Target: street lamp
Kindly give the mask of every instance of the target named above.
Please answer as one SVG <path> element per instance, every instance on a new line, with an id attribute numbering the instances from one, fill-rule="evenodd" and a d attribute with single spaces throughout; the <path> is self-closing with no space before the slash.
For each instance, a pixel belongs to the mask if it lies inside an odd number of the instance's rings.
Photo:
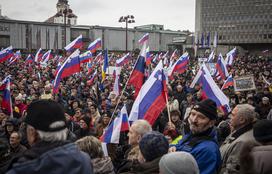
<path id="1" fill-rule="evenodd" d="M 129 15 L 125 16 L 121 16 L 119 19 L 120 24 L 121 22 L 125 22 L 126 24 L 126 51 L 127 53 L 128 39 L 128 23 L 135 23 L 134 16 L 132 15 Z"/>

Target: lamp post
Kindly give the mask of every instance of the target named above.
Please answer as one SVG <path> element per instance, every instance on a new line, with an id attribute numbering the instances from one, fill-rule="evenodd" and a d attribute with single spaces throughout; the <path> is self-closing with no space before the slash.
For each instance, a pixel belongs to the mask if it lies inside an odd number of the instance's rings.
<path id="1" fill-rule="evenodd" d="M 66 21 L 68 10 L 66 7 L 63 11 L 64 17 L 64 46 L 66 46 Z"/>
<path id="2" fill-rule="evenodd" d="M 120 24 L 121 22 L 125 22 L 126 24 L 126 51 L 127 53 L 128 39 L 128 23 L 135 23 L 134 16 L 132 15 L 129 15 L 125 16 L 121 16 L 119 19 Z"/>

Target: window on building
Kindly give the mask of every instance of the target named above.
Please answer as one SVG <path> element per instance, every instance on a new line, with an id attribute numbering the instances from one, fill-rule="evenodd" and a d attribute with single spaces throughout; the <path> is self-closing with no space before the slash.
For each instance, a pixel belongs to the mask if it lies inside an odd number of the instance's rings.
<path id="1" fill-rule="evenodd" d="M 10 36 L 4 35 L 0 35 L 0 48 L 4 48 L 10 46 Z"/>
<path id="2" fill-rule="evenodd" d="M 272 39 L 272 34 L 268 34 L 268 39 Z"/>

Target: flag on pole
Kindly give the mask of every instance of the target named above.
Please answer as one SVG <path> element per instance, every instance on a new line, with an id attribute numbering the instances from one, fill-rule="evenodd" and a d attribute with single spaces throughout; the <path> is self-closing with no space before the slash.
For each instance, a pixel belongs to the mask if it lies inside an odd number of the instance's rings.
<path id="1" fill-rule="evenodd" d="M 146 52 L 146 66 L 149 66 L 151 63 L 153 55 L 150 53 L 149 48 L 150 47 L 147 47 Z"/>
<path id="2" fill-rule="evenodd" d="M 138 42 L 139 44 L 143 44 L 149 40 L 149 33 L 146 33 L 143 37 L 142 35 L 142 39 L 141 37 Z"/>
<path id="3" fill-rule="evenodd" d="M 133 104 L 129 117 L 129 121 L 133 122 L 136 120 L 140 119 L 144 119 L 146 120 L 152 125 L 158 117 L 159 115 L 166 106 L 166 94 L 167 90 L 166 85 L 166 78 L 164 72 L 162 60 L 161 60 L 156 67 L 152 73 L 142 87 L 138 95 Z"/>
<path id="4" fill-rule="evenodd" d="M 232 65 L 234 60 L 236 56 L 236 47 L 230 51 L 226 54 L 226 61 L 225 59 L 226 64 L 231 66 Z"/>
<path id="5" fill-rule="evenodd" d="M 138 58 L 136 63 L 135 64 L 134 69 L 132 71 L 130 78 L 128 82 L 128 86 L 129 85 L 133 86 L 135 90 L 134 97 L 136 98 L 144 82 L 145 78 L 145 65 L 146 47 L 146 43 L 144 43 L 142 47 L 141 52 Z"/>
<path id="6" fill-rule="evenodd" d="M 232 75 L 230 75 L 225 81 L 221 88 L 221 90 L 227 89 L 228 88 L 234 85 L 234 81 L 232 77 Z"/>
<path id="7" fill-rule="evenodd" d="M 108 50 L 106 49 L 104 56 L 104 61 L 102 71 L 102 79 L 103 81 L 106 77 L 106 72 L 109 65 L 108 64 Z"/>
<path id="8" fill-rule="evenodd" d="M 206 44 L 208 48 L 209 46 L 210 48 L 210 31 L 207 36 Z"/>
<path id="9" fill-rule="evenodd" d="M 208 58 L 207 62 L 210 63 L 214 60 L 215 55 L 214 50 L 210 53 L 210 54 Z"/>
<path id="10" fill-rule="evenodd" d="M 39 49 L 35 55 L 34 60 L 34 61 L 38 63 L 39 62 L 42 60 L 42 55 L 43 57 L 42 50 L 40 47 Z"/>
<path id="11" fill-rule="evenodd" d="M 173 72 L 184 73 L 187 68 L 187 66 L 189 62 L 189 55 L 186 51 L 179 59 L 179 60 L 176 61 L 168 71 L 168 76 L 172 76 Z"/>
<path id="12" fill-rule="evenodd" d="M 129 130 L 129 126 L 127 110 L 125 105 L 124 105 L 116 118 L 110 124 L 106 129 L 104 133 L 100 138 L 101 141 L 106 143 L 110 143 L 119 144 L 120 136 L 120 132 L 128 131 Z"/>
<path id="13" fill-rule="evenodd" d="M 88 49 L 91 53 L 95 53 L 95 51 L 101 47 L 102 47 L 102 42 L 101 38 L 99 38 L 97 39 L 91 43 L 88 47 Z"/>
<path id="14" fill-rule="evenodd" d="M 93 83 L 97 75 L 97 70 L 95 70 L 95 71 L 91 76 L 89 80 L 88 79 L 87 83 L 90 87 Z"/>
<path id="15" fill-rule="evenodd" d="M 119 67 L 124 65 L 128 63 L 131 58 L 131 57 L 130 53 L 128 53 L 121 58 L 116 60 L 116 66 Z"/>
<path id="16" fill-rule="evenodd" d="M 60 84 L 61 79 L 62 79 L 71 75 L 75 73 L 80 72 L 80 66 L 79 55 L 80 51 L 78 49 L 74 51 L 61 66 L 57 72 L 53 85 L 53 93 L 58 93 L 58 89 Z"/>
<path id="17" fill-rule="evenodd" d="M 10 83 L 11 85 L 10 79 L 11 81 L 10 77 L 10 76 L 6 78 L 5 84 L 5 88 L 3 92 L 3 96 L 2 100 L 1 107 L 3 110 L 7 111 L 8 114 L 10 114 L 10 117 L 13 118 L 12 100 L 11 98 Z"/>
<path id="18" fill-rule="evenodd" d="M 5 62 L 5 61 L 10 59 L 13 55 L 13 50 L 12 46 L 10 46 L 0 51 L 0 63 Z"/>
<path id="19" fill-rule="evenodd" d="M 21 59 L 21 53 L 19 49 L 18 52 L 17 50 L 15 54 L 14 52 L 14 54 L 9 60 L 9 65 L 13 64 L 14 63 L 18 60 Z"/>
<path id="20" fill-rule="evenodd" d="M 50 58 L 52 58 L 51 51 L 52 50 L 49 50 L 45 53 L 44 54 L 42 57 L 42 63 L 47 63 Z"/>
<path id="21" fill-rule="evenodd" d="M 67 52 L 71 53 L 75 51 L 76 49 L 80 49 L 84 46 L 83 45 L 82 35 L 79 36 L 70 43 L 64 48 Z"/>
<path id="22" fill-rule="evenodd" d="M 217 40 L 218 40 L 217 36 L 217 32 L 215 32 L 214 36 L 213 47 L 216 48 L 217 46 Z"/>
<path id="23" fill-rule="evenodd" d="M 80 62 L 80 63 L 84 63 L 89 62 L 92 58 L 92 53 L 89 51 L 87 51 L 83 53 L 79 56 Z"/>
<path id="24" fill-rule="evenodd" d="M 113 87 L 113 92 L 117 95 L 115 96 L 119 96 L 120 92 L 120 86 L 119 88 L 120 80 L 119 81 L 120 77 L 119 79 L 120 75 L 121 74 L 117 74 L 116 70 L 114 68 L 113 75 L 114 82 Z"/>
<path id="25" fill-rule="evenodd" d="M 216 70 L 218 74 L 219 72 L 219 74 L 221 78 L 221 79 L 225 80 L 229 75 L 226 65 L 226 64 L 221 53 L 220 52 L 217 63 L 216 64 Z"/>

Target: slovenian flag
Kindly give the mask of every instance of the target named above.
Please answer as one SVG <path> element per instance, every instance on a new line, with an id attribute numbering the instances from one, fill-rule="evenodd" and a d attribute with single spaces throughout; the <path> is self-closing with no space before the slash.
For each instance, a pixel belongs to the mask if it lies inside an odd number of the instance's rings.
<path id="1" fill-rule="evenodd" d="M 129 126 L 127 110 L 125 105 L 124 105 L 116 118 L 110 124 L 106 129 L 104 133 L 100 138 L 101 141 L 106 143 L 110 143 L 119 144 L 120 136 L 120 132 L 128 131 L 129 130 Z"/>
<path id="2" fill-rule="evenodd" d="M 10 114 L 11 119 L 13 116 L 12 102 L 11 98 L 10 83 L 11 85 L 10 78 L 9 76 L 6 80 L 5 84 L 5 88 L 3 92 L 3 96 L 2 100 L 1 107 L 3 110 L 7 111 L 8 114 Z"/>
<path id="3" fill-rule="evenodd" d="M 128 53 L 121 58 L 116 60 L 116 66 L 119 67 L 124 65 L 128 63 L 131 57 L 130 53 Z"/>
<path id="4" fill-rule="evenodd" d="M 168 76 L 173 76 L 171 75 L 175 72 L 181 73 L 180 74 L 185 72 L 187 68 L 187 66 L 189 63 L 189 55 L 186 51 L 172 66 L 168 71 Z"/>
<path id="5" fill-rule="evenodd" d="M 12 46 L 10 46 L 0 51 L 0 63 L 5 62 L 5 61 L 10 59 L 13 55 L 13 50 Z"/>
<path id="6" fill-rule="evenodd" d="M 143 44 L 149 40 L 149 33 L 146 33 L 143 37 L 139 39 L 138 43 L 141 44 Z"/>
<path id="7" fill-rule="evenodd" d="M 92 57 L 92 53 L 89 51 L 85 51 L 87 52 L 82 53 L 79 57 L 81 63 L 85 63 L 90 61 Z"/>
<path id="8" fill-rule="evenodd" d="M 80 49 L 84 46 L 83 45 L 82 35 L 79 36 L 70 43 L 64 48 L 67 52 L 71 53 L 75 51 L 76 49 Z"/>
<path id="9" fill-rule="evenodd" d="M 166 106 L 166 93 L 167 95 L 166 79 L 163 67 L 163 65 L 162 61 L 160 61 L 152 73 L 142 87 L 138 95 L 133 104 L 129 117 L 129 122 L 133 122 L 139 119 L 144 119 L 146 120 L 152 125 Z"/>
<path id="10" fill-rule="evenodd" d="M 232 86 L 234 86 L 234 81 L 232 77 L 232 75 L 230 75 L 225 81 L 221 88 L 221 90 L 227 89 L 228 88 Z"/>
<path id="11" fill-rule="evenodd" d="M 97 39 L 91 43 L 88 47 L 88 49 L 91 53 L 95 53 L 95 51 L 101 47 L 102 47 L 102 42 L 101 38 L 99 38 Z"/>

